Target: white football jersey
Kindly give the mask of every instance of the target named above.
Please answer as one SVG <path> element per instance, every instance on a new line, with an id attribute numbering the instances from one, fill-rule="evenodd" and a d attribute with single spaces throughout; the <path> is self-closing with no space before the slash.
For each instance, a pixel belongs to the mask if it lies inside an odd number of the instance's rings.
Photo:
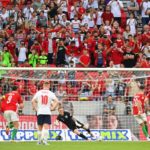
<path id="1" fill-rule="evenodd" d="M 50 115 L 51 113 L 50 106 L 52 102 L 53 104 L 53 100 L 57 98 L 56 97 L 54 93 L 48 90 L 41 90 L 39 91 L 34 95 L 33 100 L 35 99 L 37 103 L 37 115 L 43 114 L 46 115 Z"/>

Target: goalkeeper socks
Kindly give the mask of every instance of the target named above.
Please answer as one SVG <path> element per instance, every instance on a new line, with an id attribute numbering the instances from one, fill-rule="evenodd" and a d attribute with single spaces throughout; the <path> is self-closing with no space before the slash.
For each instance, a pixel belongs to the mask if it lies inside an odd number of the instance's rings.
<path id="1" fill-rule="evenodd" d="M 49 134 L 48 130 L 44 129 L 42 131 L 42 138 L 46 143 L 49 135 Z"/>
<path id="2" fill-rule="evenodd" d="M 38 141 L 41 142 L 42 138 L 41 139 L 42 135 L 42 131 L 38 131 Z"/>
<path id="3" fill-rule="evenodd" d="M 88 140 L 88 139 L 85 135 L 84 136 L 81 132 L 78 136 L 82 137 L 83 139 Z"/>
<path id="4" fill-rule="evenodd" d="M 11 139 L 14 140 L 16 136 L 17 132 L 18 129 L 16 129 L 14 128 L 12 132 L 12 134 Z"/>
<path id="5" fill-rule="evenodd" d="M 149 136 L 146 128 L 145 126 L 146 125 L 142 126 L 142 130 L 146 138 L 147 137 Z"/>
<path id="6" fill-rule="evenodd" d="M 90 129 L 86 129 L 86 130 L 90 135 L 91 133 Z"/>

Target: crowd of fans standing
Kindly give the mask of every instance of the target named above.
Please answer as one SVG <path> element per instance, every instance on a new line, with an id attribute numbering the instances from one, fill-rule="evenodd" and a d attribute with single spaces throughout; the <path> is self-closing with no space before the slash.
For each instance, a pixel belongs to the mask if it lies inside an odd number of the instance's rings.
<path id="1" fill-rule="evenodd" d="M 126 9 L 121 0 L 2 0 L 0 3 L 0 66 L 5 67 L 49 67 L 53 66 L 62 67 L 115 67 L 119 68 L 121 67 L 130 68 L 134 67 L 149 68 L 150 66 L 149 59 L 150 61 L 150 28 L 149 24 L 150 8 L 150 0 L 130 0 L 126 2 Z M 141 30 L 138 29 L 139 24 L 138 19 L 141 23 Z"/>

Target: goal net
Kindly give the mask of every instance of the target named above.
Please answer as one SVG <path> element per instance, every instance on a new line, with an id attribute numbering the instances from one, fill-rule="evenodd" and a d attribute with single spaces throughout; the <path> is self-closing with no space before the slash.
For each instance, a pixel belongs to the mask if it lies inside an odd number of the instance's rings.
<path id="1" fill-rule="evenodd" d="M 101 134 L 105 140 L 145 140 L 143 133 L 132 114 L 132 101 L 133 97 L 139 90 L 138 86 L 137 81 L 143 82 L 145 86 L 144 93 L 145 91 L 145 95 L 150 95 L 150 70 L 142 69 L 121 69 L 107 68 L 103 69 L 93 68 L 84 69 L 80 68 L 0 68 L 0 95 L 5 95 L 3 94 L 8 93 L 13 85 L 17 85 L 18 89 L 22 96 L 24 101 L 25 106 L 20 116 L 20 125 L 19 127 L 20 131 L 17 135 L 18 140 L 36 140 L 37 136 L 36 129 L 37 131 L 36 117 L 35 113 L 32 109 L 31 100 L 33 96 L 38 90 L 42 88 L 43 80 L 50 80 L 50 90 L 55 93 L 59 100 L 62 104 L 65 110 L 70 112 L 76 119 L 83 123 L 90 128 L 95 135 Z M 50 140 L 55 140 L 58 134 L 62 134 L 65 136 L 65 140 L 79 140 L 81 139 L 68 130 L 66 126 L 61 123 L 57 126 L 53 124 L 58 114 L 55 110 L 52 115 L 52 123 L 50 127 Z M 1 112 L 0 117 L 0 140 L 8 140 L 9 138 L 4 132 L 6 125 L 6 123 Z M 150 99 L 149 102 L 145 107 L 145 111 L 147 115 L 148 123 L 150 129 Z M 66 133 L 61 133 L 64 129 Z"/>

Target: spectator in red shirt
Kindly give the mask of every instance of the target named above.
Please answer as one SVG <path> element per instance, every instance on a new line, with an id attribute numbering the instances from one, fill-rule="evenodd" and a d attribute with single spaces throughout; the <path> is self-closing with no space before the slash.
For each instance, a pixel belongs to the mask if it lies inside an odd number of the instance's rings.
<path id="1" fill-rule="evenodd" d="M 85 12 L 86 10 L 83 6 L 83 2 L 79 2 L 79 6 L 77 11 L 79 19 L 81 19 L 81 17 Z"/>
<path id="2" fill-rule="evenodd" d="M 118 34 L 117 37 L 116 41 L 117 45 L 117 47 L 122 49 L 124 45 L 124 42 L 121 34 Z"/>
<path id="3" fill-rule="evenodd" d="M 137 64 L 136 67 L 143 68 L 150 68 L 150 63 L 148 58 L 144 55 L 143 54 L 141 51 L 138 56 Z"/>
<path id="4" fill-rule="evenodd" d="M 67 83 L 66 93 L 67 95 L 66 100 L 71 101 L 77 101 L 78 99 L 78 92 L 77 88 L 72 86 L 70 81 L 69 83 Z"/>
<path id="5" fill-rule="evenodd" d="M 124 53 L 121 48 L 117 47 L 117 43 L 114 43 L 112 47 L 110 49 L 108 53 L 109 57 L 110 57 L 110 61 L 113 61 L 114 65 L 114 67 L 120 68 L 123 60 L 123 53 Z"/>
<path id="6" fill-rule="evenodd" d="M 79 47 L 78 49 L 75 45 L 75 41 L 71 41 L 70 43 L 71 44 L 67 46 L 66 54 L 67 56 L 71 56 L 72 55 L 76 57 L 80 55 Z"/>
<path id="7" fill-rule="evenodd" d="M 33 95 L 37 92 L 37 88 L 35 82 L 36 81 L 31 80 L 30 82 L 29 80 L 28 87 L 27 91 L 28 89 L 28 93 L 29 95 Z"/>
<path id="8" fill-rule="evenodd" d="M 144 25 L 143 30 L 144 30 L 142 36 L 142 44 L 144 44 L 148 42 L 150 43 L 150 29 L 149 25 Z"/>
<path id="9" fill-rule="evenodd" d="M 112 31 L 111 40 L 113 41 L 117 39 L 117 34 L 120 33 L 118 34 L 123 34 L 123 29 L 120 27 L 118 22 L 116 21 L 114 21 L 112 27 Z"/>
<path id="10" fill-rule="evenodd" d="M 35 50 L 38 55 L 41 55 L 42 49 L 42 47 L 40 43 L 36 40 L 35 40 L 33 45 L 31 47 L 31 51 L 34 50 Z"/>
<path id="11" fill-rule="evenodd" d="M 111 6 L 106 6 L 105 10 L 102 15 L 102 22 L 104 25 L 107 19 L 110 23 L 111 25 L 113 23 L 114 19 L 114 17 L 110 10 L 111 10 L 110 7 Z"/>
<path id="12" fill-rule="evenodd" d="M 15 61 L 16 59 L 16 42 L 15 42 L 13 37 L 10 37 L 9 39 L 5 44 L 7 48 L 13 57 Z"/>
<path id="13" fill-rule="evenodd" d="M 87 50 L 85 48 L 83 51 L 83 54 L 80 56 L 79 61 L 82 67 L 89 67 L 90 63 L 90 56 Z"/>

